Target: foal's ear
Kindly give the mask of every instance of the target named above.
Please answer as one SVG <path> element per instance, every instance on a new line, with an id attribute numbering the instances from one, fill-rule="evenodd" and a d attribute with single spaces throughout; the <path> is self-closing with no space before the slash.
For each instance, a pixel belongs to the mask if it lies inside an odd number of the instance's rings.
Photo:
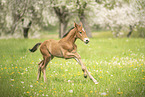
<path id="1" fill-rule="evenodd" d="M 78 26 L 74 21 L 74 27 L 78 28 Z"/>
<path id="2" fill-rule="evenodd" d="M 82 28 L 83 26 L 82 22 L 78 23 L 81 25 Z"/>

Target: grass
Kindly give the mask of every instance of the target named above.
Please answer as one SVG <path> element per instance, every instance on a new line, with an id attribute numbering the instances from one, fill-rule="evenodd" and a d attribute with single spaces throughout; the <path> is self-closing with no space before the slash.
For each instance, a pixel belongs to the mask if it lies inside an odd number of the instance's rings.
<path id="1" fill-rule="evenodd" d="M 39 51 L 31 53 L 27 50 L 36 44 L 34 43 L 41 42 L 47 39 L 4 39 L 0 40 L 0 95 L 3 97 L 41 97 L 39 96 L 60 97 L 100 97 L 104 96 L 115 97 L 144 97 L 145 95 L 145 40 L 141 38 L 135 39 L 137 38 L 131 38 L 129 39 L 125 38 L 117 39 L 111 38 L 107 39 L 101 38 L 91 38 L 91 42 L 86 46 L 82 41 L 78 40 L 76 44 L 78 45 L 78 52 L 81 56 L 83 61 L 86 65 L 88 69 L 94 77 L 100 84 L 95 85 L 89 78 L 85 79 L 81 70 L 81 66 L 80 66 L 73 60 L 67 60 L 58 58 L 54 58 L 48 65 L 46 71 L 47 81 L 45 84 L 41 76 L 40 82 L 36 81 L 37 75 L 37 64 L 42 57 Z"/>

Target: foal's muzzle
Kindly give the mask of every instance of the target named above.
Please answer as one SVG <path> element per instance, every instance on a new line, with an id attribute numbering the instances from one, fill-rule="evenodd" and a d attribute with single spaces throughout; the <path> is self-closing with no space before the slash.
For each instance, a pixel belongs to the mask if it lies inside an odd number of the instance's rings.
<path id="1" fill-rule="evenodd" d="M 84 42 L 87 44 L 88 44 L 90 40 L 88 39 L 90 38 L 84 38 Z"/>

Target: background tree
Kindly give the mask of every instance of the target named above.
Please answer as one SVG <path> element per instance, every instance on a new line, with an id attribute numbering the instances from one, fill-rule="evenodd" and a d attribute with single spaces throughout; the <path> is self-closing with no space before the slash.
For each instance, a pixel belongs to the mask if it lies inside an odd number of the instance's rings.
<path id="1" fill-rule="evenodd" d="M 92 7 L 93 11 L 91 14 L 93 20 L 91 21 L 95 24 L 98 24 L 100 27 L 105 28 L 109 28 L 112 32 L 115 37 L 117 37 L 125 32 L 129 32 L 128 37 L 132 34 L 131 33 L 135 27 L 136 26 L 144 26 L 144 19 L 142 22 L 142 20 L 145 16 L 144 12 L 144 8 L 141 6 L 144 5 L 144 1 L 142 0 L 141 1 L 135 0 L 127 0 L 129 1 L 122 0 L 116 1 L 118 0 L 103 0 L 105 1 L 100 1 L 98 5 L 98 3 L 94 3 Z"/>
<path id="2" fill-rule="evenodd" d="M 117 37 L 122 34 L 126 33 L 128 37 L 130 37 L 133 31 L 138 31 L 140 35 L 144 37 L 145 33 L 144 34 L 145 22 L 145 1 L 143 0 L 84 0 L 33 0 L 0 0 L 0 6 L 1 10 L 0 15 L 0 36 L 7 35 L 7 34 L 16 37 L 15 35 L 22 35 L 25 37 L 23 38 L 28 38 L 28 35 L 38 32 L 41 29 L 48 26 L 49 25 L 54 25 L 59 24 L 59 37 L 62 37 L 66 31 L 67 27 L 75 21 L 81 21 L 83 24 L 88 36 L 90 37 L 92 36 L 91 31 L 91 27 L 97 25 L 102 29 L 107 29 L 111 30 L 114 36 Z M 31 33 L 28 32 L 30 31 Z M 39 34 L 34 34 L 37 35 Z"/>

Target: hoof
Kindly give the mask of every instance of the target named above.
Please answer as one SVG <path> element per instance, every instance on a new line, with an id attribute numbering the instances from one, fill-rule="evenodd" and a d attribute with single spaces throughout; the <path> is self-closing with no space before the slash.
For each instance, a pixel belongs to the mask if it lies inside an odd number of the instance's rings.
<path id="1" fill-rule="evenodd" d="M 87 75 L 84 75 L 84 78 L 87 78 Z"/>

